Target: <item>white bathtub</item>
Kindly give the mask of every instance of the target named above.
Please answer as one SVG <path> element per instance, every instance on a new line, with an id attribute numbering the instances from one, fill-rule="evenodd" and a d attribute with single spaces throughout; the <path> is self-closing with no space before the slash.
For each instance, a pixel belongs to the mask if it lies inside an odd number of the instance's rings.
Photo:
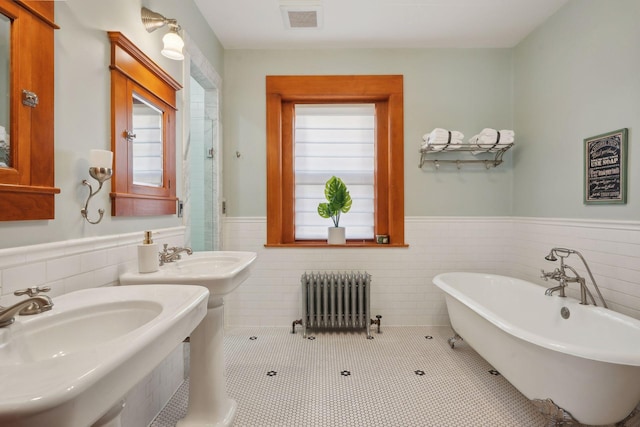
<path id="1" fill-rule="evenodd" d="M 625 418 L 640 403 L 640 321 L 607 309 L 591 305 L 582 307 L 576 299 L 544 295 L 545 288 L 526 281 L 503 276 L 475 273 L 445 273 L 434 277 L 434 283 L 446 293 L 446 302 L 453 329 L 475 350 L 492 365 L 513 385 L 530 400 L 551 400 L 580 423 L 597 425 L 615 423 Z M 570 317 L 564 320 L 560 314 L 562 306 L 570 309 Z M 551 281 L 549 287 L 558 284 Z"/>

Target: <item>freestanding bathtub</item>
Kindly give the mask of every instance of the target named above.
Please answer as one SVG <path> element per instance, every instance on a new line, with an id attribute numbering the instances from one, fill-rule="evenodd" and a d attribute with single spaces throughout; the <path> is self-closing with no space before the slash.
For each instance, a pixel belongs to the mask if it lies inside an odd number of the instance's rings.
<path id="1" fill-rule="evenodd" d="M 577 421 L 584 424 L 599 425 L 619 422 L 633 412 L 640 401 L 640 321 L 607 309 L 590 305 L 584 306 L 571 297 L 545 296 L 545 288 L 519 279 L 488 274 L 458 272 L 441 274 L 432 281 L 445 292 L 447 308 L 454 331 L 507 379 L 515 387 L 542 410 L 551 421 Z"/>

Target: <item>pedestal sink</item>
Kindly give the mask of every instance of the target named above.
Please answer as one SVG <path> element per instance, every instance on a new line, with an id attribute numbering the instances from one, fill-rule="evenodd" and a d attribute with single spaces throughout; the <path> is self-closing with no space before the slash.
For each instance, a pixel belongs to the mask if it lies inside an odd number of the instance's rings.
<path id="1" fill-rule="evenodd" d="M 0 425 L 4 427 L 86 427 L 92 425 L 118 425 L 122 399 L 126 393 L 166 357 L 205 317 L 208 292 L 200 286 L 157 286 L 143 286 L 94 288 L 54 297 L 52 310 L 32 316 L 17 316 L 13 324 L 0 329 Z"/>
<path id="2" fill-rule="evenodd" d="M 119 277 L 121 285 L 138 284 L 197 284 L 205 287 L 210 291 L 206 317 L 190 336 L 191 347 L 189 400 L 187 414 L 176 426 L 181 427 L 199 427 L 230 426 L 233 422 L 237 406 L 236 402 L 227 396 L 224 374 L 223 341 L 223 297 L 237 288 L 249 275 L 251 266 L 258 255 L 253 252 L 218 251 L 196 252 L 189 256 L 184 255 L 181 260 L 161 266 L 159 271 L 145 274 L 134 272 L 125 273 Z"/>

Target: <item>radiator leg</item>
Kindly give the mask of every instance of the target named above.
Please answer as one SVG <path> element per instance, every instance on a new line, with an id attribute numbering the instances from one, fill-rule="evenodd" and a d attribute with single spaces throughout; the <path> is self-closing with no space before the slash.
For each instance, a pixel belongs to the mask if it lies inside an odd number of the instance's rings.
<path id="1" fill-rule="evenodd" d="M 463 341 L 463 338 L 456 333 L 455 335 L 447 340 L 451 348 L 454 349 L 456 341 Z"/>
<path id="2" fill-rule="evenodd" d="M 380 334 L 381 332 L 381 320 L 382 316 L 380 315 L 376 315 L 376 320 L 370 319 L 370 324 L 373 325 L 377 325 L 377 333 Z"/>
<path id="3" fill-rule="evenodd" d="M 298 325 L 302 325 L 302 319 L 299 319 L 292 322 L 292 329 L 291 333 L 294 334 L 295 334 L 295 326 Z"/>

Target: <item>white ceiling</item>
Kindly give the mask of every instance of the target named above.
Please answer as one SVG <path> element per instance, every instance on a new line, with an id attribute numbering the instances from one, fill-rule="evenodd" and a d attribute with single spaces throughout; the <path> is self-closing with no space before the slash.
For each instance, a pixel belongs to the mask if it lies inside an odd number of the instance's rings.
<path id="1" fill-rule="evenodd" d="M 303 5 L 319 5 L 323 23 L 320 28 L 286 29 L 279 4 L 292 0 L 194 0 L 225 49 L 333 48 L 454 48 L 513 47 L 569 0 L 302 0 L 294 2 Z"/>

